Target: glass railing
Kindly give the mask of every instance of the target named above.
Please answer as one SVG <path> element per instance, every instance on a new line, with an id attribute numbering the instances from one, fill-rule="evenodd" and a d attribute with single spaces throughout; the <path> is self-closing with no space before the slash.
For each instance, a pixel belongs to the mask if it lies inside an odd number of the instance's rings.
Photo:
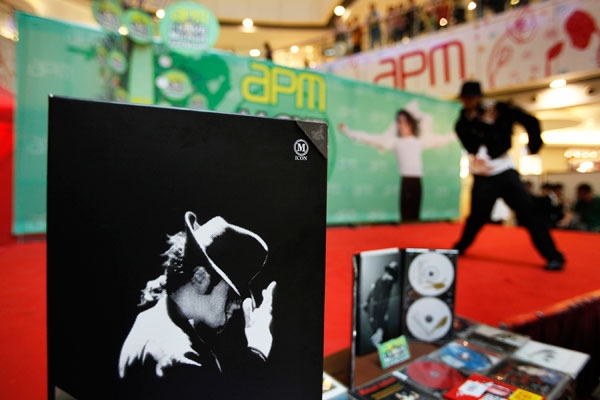
<path id="1" fill-rule="evenodd" d="M 456 26 L 473 23 L 480 18 L 500 13 L 529 4 L 530 0 L 498 0 L 497 5 L 484 7 L 478 4 L 481 0 L 470 2 L 463 7 L 455 7 L 462 0 L 456 2 L 433 0 L 422 4 L 413 9 L 405 8 L 382 15 L 379 22 L 381 37 L 381 41 L 373 40 L 368 24 L 356 22 L 367 18 L 348 17 L 344 20 L 327 34 L 287 47 L 273 50 L 273 62 L 290 67 L 301 68 L 311 67 L 340 58 L 406 43 L 413 39 Z M 531 1 L 536 2 L 544 0 Z"/>

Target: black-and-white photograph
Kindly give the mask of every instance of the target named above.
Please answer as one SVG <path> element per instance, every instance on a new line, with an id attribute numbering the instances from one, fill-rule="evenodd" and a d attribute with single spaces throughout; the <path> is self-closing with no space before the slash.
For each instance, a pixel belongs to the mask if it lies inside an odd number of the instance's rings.
<path id="1" fill-rule="evenodd" d="M 355 287 L 354 312 L 355 316 L 354 329 L 355 333 L 354 340 L 355 355 L 362 355 L 376 351 L 379 344 L 402 335 L 401 285 L 402 277 L 401 253 L 400 249 L 382 249 L 380 250 L 367 251 L 354 255 Z"/>
<path id="2" fill-rule="evenodd" d="M 50 97 L 48 204 L 48 310 L 49 398 L 55 398 L 55 392 L 66 393 L 79 400 L 103 398 L 124 399 L 317 399 L 321 397 L 325 268 L 326 154 L 327 127 L 321 124 L 176 109 Z"/>

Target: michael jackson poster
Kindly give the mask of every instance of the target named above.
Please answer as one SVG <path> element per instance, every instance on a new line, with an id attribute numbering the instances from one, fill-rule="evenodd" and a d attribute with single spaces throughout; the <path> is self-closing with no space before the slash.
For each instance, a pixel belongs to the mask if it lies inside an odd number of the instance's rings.
<path id="1" fill-rule="evenodd" d="M 48 214 L 48 305 L 49 399 L 64 392 L 78 399 L 321 399 L 324 303 L 327 127 L 323 124 L 150 106 L 91 101 L 51 96 L 49 100 Z"/>

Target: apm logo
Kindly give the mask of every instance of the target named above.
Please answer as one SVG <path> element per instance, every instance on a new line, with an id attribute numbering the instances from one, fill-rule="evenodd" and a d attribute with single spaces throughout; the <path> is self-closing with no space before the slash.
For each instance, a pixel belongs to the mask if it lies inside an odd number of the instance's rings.
<path id="1" fill-rule="evenodd" d="M 294 142 L 293 148 L 296 155 L 294 160 L 301 161 L 306 161 L 307 159 L 307 154 L 309 150 L 309 146 L 306 140 L 302 139 L 299 139 Z"/>

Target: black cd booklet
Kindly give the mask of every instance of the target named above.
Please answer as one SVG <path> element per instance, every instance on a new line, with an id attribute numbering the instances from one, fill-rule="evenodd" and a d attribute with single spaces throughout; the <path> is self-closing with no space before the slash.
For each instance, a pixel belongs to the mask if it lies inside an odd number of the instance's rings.
<path id="1" fill-rule="evenodd" d="M 48 397 L 53 400 L 56 392 L 65 392 L 77 399 L 320 399 L 322 395 L 326 209 L 327 126 L 317 123 L 139 105 L 84 100 L 51 96 L 49 102 L 47 271 L 48 315 Z"/>
<path id="2" fill-rule="evenodd" d="M 397 248 L 391 248 L 363 252 L 353 255 L 354 280 L 353 309 L 353 353 L 358 356 L 377 351 L 377 345 L 385 341 L 398 337 L 402 334 L 401 302 L 401 277 L 402 273 L 401 256 L 401 250 Z"/>

